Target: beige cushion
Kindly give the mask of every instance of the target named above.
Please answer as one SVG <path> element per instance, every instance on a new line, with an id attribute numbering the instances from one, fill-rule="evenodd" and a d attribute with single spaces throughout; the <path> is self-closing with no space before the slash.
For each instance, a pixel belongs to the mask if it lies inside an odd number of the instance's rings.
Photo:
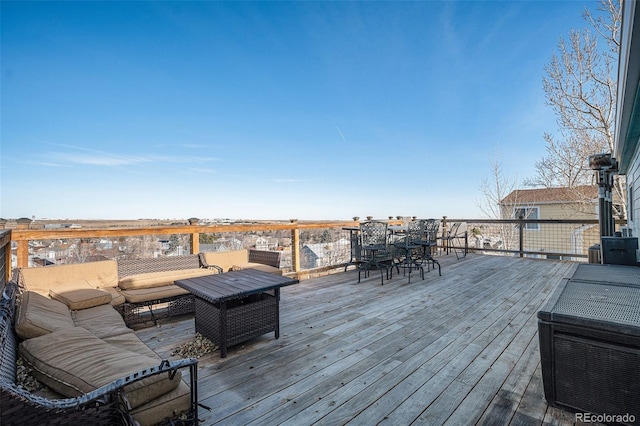
<path id="1" fill-rule="evenodd" d="M 188 412 L 190 408 L 190 387 L 182 381 L 179 386 L 170 392 L 155 399 L 133 410 L 132 414 L 135 420 L 139 422 L 141 426 L 147 426 L 154 425 L 168 418 L 176 418 L 179 414 Z"/>
<path id="2" fill-rule="evenodd" d="M 68 330 L 60 330 L 22 342 L 19 349 L 22 356 L 33 369 L 34 376 L 40 381 L 65 396 L 75 397 L 94 390 L 125 376 L 159 364 L 158 360 L 113 346 L 101 340 L 82 327 L 76 327 Z M 181 373 L 179 371 L 171 380 L 166 373 L 149 377 L 126 386 L 125 393 L 133 408 L 140 406 L 176 388 L 181 381 Z"/>
<path id="3" fill-rule="evenodd" d="M 233 265 L 231 269 L 232 271 L 236 271 L 246 269 L 254 269 L 278 275 L 282 275 L 282 271 L 278 268 L 272 266 L 259 263 L 243 263 L 245 264 Z"/>
<path id="4" fill-rule="evenodd" d="M 189 294 L 187 290 L 181 288 L 175 285 L 170 285 L 166 286 L 149 288 L 143 288 L 131 290 L 122 290 L 121 292 L 128 303 L 139 303 L 174 297 Z"/>
<path id="5" fill-rule="evenodd" d="M 189 269 L 147 273 L 133 275 L 125 277 L 120 280 L 118 285 L 121 290 L 130 290 L 146 288 L 160 287 L 174 284 L 174 281 L 184 279 L 213 274 L 207 269 L 199 268 L 197 269 Z"/>
<path id="6" fill-rule="evenodd" d="M 122 295 L 117 287 L 104 287 L 100 289 L 102 290 L 109 293 L 112 297 L 111 304 L 112 306 L 116 306 L 120 305 L 125 302 L 125 299 L 123 295 Z"/>
<path id="7" fill-rule="evenodd" d="M 72 310 L 80 310 L 111 303 L 112 297 L 110 293 L 94 288 L 84 279 L 79 281 L 72 281 L 61 285 L 55 288 L 49 290 L 49 296 L 53 299 L 62 302 Z"/>
<path id="8" fill-rule="evenodd" d="M 160 360 L 157 354 L 142 342 L 134 332 L 131 330 L 127 333 L 118 334 L 100 338 L 105 342 L 118 348 L 129 351 L 152 358 Z"/>
<path id="9" fill-rule="evenodd" d="M 23 277 L 24 283 L 28 290 L 35 291 L 45 296 L 49 296 L 49 290 L 54 289 L 66 283 L 80 280 L 84 280 L 88 282 L 92 288 L 116 287 L 118 283 L 117 264 L 113 259 L 103 261 L 61 265 L 55 265 L 43 267 L 23 268 L 20 271 Z"/>
<path id="10" fill-rule="evenodd" d="M 72 319 L 71 314 L 67 306 L 60 302 L 30 291 L 27 291 L 22 294 L 15 325 L 16 332 L 21 339 L 29 339 L 47 334 L 58 329 L 67 329 L 75 327 Z"/>
<path id="11" fill-rule="evenodd" d="M 245 250 L 240 250 L 220 252 L 204 252 L 204 258 L 208 265 L 215 265 L 221 267 L 224 273 L 232 270 L 233 266 L 245 264 L 248 262 L 248 250 L 244 249 Z"/>
<path id="12" fill-rule="evenodd" d="M 125 334 L 134 333 L 131 329 L 127 327 L 121 315 L 120 315 L 111 304 L 106 304 L 74 312 L 73 319 L 75 325 L 86 329 L 99 338 L 103 338 Z"/>

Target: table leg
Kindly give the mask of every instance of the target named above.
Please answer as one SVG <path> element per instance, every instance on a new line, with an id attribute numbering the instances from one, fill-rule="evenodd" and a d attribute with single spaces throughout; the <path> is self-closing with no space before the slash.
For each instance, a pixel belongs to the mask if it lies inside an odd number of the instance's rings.
<path id="1" fill-rule="evenodd" d="M 280 334 L 279 329 L 279 310 L 280 292 L 280 288 L 276 288 L 275 290 L 276 304 L 276 315 L 275 334 L 275 338 L 278 339 Z"/>
<path id="2" fill-rule="evenodd" d="M 220 302 L 220 308 L 219 315 L 220 313 L 220 318 L 219 322 L 220 326 L 219 334 L 220 338 L 220 346 L 221 358 L 225 358 L 227 355 L 227 310 L 226 301 Z"/>

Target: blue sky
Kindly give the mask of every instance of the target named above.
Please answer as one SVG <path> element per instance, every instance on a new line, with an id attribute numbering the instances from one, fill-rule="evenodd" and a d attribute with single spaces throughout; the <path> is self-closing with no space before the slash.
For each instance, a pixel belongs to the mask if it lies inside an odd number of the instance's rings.
<path id="1" fill-rule="evenodd" d="M 17 2 L 1 1 L 1 217 L 116 219 L 157 218 L 349 219 L 353 216 L 481 217 L 477 204 L 481 180 L 490 174 L 490 162 L 497 150 L 509 178 L 522 179 L 534 174 L 534 163 L 545 153 L 544 132 L 556 130 L 555 120 L 542 92 L 543 67 L 555 52 L 558 40 L 574 28 L 585 27 L 581 14 L 585 6 L 596 9 L 593 1 L 242 2 Z"/>

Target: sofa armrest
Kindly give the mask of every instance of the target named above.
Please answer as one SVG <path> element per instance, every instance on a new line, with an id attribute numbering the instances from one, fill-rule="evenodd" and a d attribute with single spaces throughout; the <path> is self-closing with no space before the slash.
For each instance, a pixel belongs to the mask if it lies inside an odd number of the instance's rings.
<path id="1" fill-rule="evenodd" d="M 50 421 L 54 418 L 67 419 L 69 424 L 81 418 L 86 422 L 92 418 L 86 411 L 96 411 L 97 424 L 108 420 L 111 416 L 104 412 L 114 413 L 112 419 L 124 417 L 134 424 L 127 401 L 123 397 L 123 387 L 151 376 L 165 373 L 171 375 L 175 375 L 178 369 L 189 367 L 190 371 L 191 405 L 189 419 L 193 421 L 194 425 L 198 424 L 197 375 L 197 358 L 188 358 L 174 361 L 163 360 L 160 365 L 145 369 L 116 380 L 91 392 L 86 393 L 78 397 L 52 400 L 32 394 L 14 383 L 3 381 L 0 385 L 3 401 L 3 408 L 12 412 L 14 417 L 23 418 L 26 424 L 35 424 L 46 421 Z"/>
<path id="2" fill-rule="evenodd" d="M 211 264 L 208 263 L 205 258 L 204 253 L 200 253 L 198 254 L 199 258 L 201 267 L 204 268 L 214 271 L 215 271 L 220 274 L 224 272 L 222 268 L 220 266 Z"/>
<path id="3" fill-rule="evenodd" d="M 259 263 L 275 267 L 276 268 L 280 268 L 281 252 L 277 251 L 270 251 L 250 249 L 248 251 L 248 263 Z"/>

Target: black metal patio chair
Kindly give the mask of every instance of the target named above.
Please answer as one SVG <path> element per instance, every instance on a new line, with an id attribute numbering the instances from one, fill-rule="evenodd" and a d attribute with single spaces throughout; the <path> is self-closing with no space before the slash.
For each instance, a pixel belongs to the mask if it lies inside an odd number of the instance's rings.
<path id="1" fill-rule="evenodd" d="M 467 235 L 466 231 L 460 231 L 461 222 L 454 222 L 449 230 L 445 239 L 446 243 L 447 255 L 451 250 L 456 254 L 456 258 L 459 259 L 466 256 L 467 252 Z M 464 240 L 464 246 L 461 241 L 461 240 Z M 460 251 L 461 257 L 459 254 Z"/>
<path id="2" fill-rule="evenodd" d="M 404 234 L 401 234 L 400 238 L 394 242 L 395 254 L 395 260 L 394 265 L 397 269 L 402 268 L 406 272 L 408 269 L 408 279 L 410 284 L 411 272 L 414 269 L 418 270 L 422 279 L 424 279 L 424 270 L 422 264 L 423 258 L 422 251 L 422 246 L 419 241 L 421 241 L 424 230 L 424 226 L 422 221 L 414 220 L 408 223 Z"/>
<path id="3" fill-rule="evenodd" d="M 368 277 L 369 271 L 375 269 L 380 270 L 382 284 L 384 284 L 384 277 L 382 271 L 384 269 L 389 280 L 392 276 L 392 269 L 393 257 L 389 242 L 388 223 L 379 221 L 368 221 L 360 224 L 360 254 L 361 258 L 358 264 L 358 282 L 360 282 L 362 270 L 365 272 L 365 278 Z"/>
<path id="4" fill-rule="evenodd" d="M 437 233 L 439 226 L 439 221 L 435 219 L 422 219 L 423 232 L 421 238 L 416 241 L 422 247 L 423 253 L 422 252 L 423 260 L 427 262 L 428 272 L 432 266 L 433 270 L 437 264 L 439 273 L 441 277 L 441 268 L 440 264 L 433 256 L 434 249 L 437 249 Z"/>

